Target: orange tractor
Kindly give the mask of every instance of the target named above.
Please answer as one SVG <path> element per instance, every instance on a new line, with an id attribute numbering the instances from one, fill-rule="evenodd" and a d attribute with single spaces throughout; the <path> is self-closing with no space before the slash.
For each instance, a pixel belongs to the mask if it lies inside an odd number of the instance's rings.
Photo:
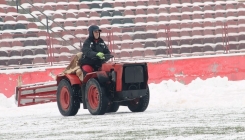
<path id="1" fill-rule="evenodd" d="M 149 104 L 150 94 L 148 86 L 148 72 L 147 63 L 126 63 L 108 62 L 103 64 L 99 71 L 92 72 L 85 75 L 82 82 L 76 74 L 63 74 L 57 75 L 56 81 L 55 83 L 47 84 L 46 85 L 42 83 L 38 84 L 27 85 L 19 87 L 16 87 L 16 99 L 18 102 L 18 106 L 22 106 L 35 104 L 56 101 L 60 112 L 64 116 L 75 116 L 80 108 L 80 104 L 83 103 L 83 109 L 88 109 L 92 115 L 102 115 L 106 113 L 112 112 L 116 112 L 119 108 L 119 106 L 128 106 L 129 110 L 133 112 L 142 112 L 146 110 Z M 108 60 L 114 56 L 107 56 L 110 58 Z"/>

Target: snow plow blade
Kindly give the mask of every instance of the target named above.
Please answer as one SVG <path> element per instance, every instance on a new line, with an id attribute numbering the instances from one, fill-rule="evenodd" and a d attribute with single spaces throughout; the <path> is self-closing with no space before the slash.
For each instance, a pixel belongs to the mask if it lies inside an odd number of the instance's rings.
<path id="1" fill-rule="evenodd" d="M 46 82 L 33 84 L 29 84 L 16 87 L 15 92 L 15 99 L 18 107 L 25 106 L 40 104 L 45 103 L 52 102 L 56 102 L 56 96 L 57 86 L 57 82 L 55 81 L 51 82 Z"/>

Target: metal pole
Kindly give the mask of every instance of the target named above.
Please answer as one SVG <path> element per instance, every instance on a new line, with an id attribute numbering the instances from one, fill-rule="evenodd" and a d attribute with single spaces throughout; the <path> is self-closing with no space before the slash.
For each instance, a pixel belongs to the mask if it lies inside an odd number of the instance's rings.
<path id="1" fill-rule="evenodd" d="M 19 3 L 19 0 L 16 0 L 16 4 L 17 14 L 19 10 L 18 9 L 19 5 L 18 7 Z"/>

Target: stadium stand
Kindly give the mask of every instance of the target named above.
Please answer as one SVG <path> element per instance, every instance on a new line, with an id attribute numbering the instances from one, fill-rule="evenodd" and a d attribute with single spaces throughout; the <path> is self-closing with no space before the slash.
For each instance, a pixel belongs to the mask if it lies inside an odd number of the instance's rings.
<path id="1" fill-rule="evenodd" d="M 137 59 L 180 57 L 199 56 L 232 53 L 240 53 L 244 51 L 244 46 L 245 38 L 243 34 L 245 33 L 245 22 L 244 18 L 245 12 L 245 7 L 244 3 L 231 0 L 149 0 L 142 1 L 134 0 L 56 0 L 21 0 L 19 4 L 15 2 L 6 0 L 0 2 L 0 18 L 1 34 L 0 50 L 1 58 L 0 67 L 25 65 L 30 66 L 35 66 L 47 64 L 51 61 L 49 57 L 49 47 L 53 47 L 51 52 L 55 54 L 55 60 L 57 64 L 69 62 L 75 52 L 79 50 L 82 43 L 87 36 L 87 29 L 90 24 L 97 24 L 102 28 L 103 32 L 101 36 L 114 51 L 115 57 L 121 60 L 130 58 Z M 51 34 L 47 34 L 47 17 L 49 18 L 48 29 Z M 113 32 L 113 36 L 109 37 L 107 36 Z M 16 4 L 19 5 L 17 9 Z"/>

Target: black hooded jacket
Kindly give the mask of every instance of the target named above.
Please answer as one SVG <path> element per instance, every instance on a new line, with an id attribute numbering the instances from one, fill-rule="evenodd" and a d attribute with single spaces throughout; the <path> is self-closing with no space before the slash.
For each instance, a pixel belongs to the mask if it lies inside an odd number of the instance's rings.
<path id="1" fill-rule="evenodd" d="M 93 31 L 98 30 L 100 30 L 101 31 L 98 26 L 94 25 L 93 25 L 88 28 L 89 33 L 89 37 L 84 41 L 83 46 L 81 51 L 83 52 L 82 58 L 80 60 L 80 64 L 83 65 L 89 65 L 96 69 L 96 68 L 101 67 L 102 63 L 102 61 L 95 55 L 99 52 L 101 52 L 105 54 L 110 54 L 110 52 L 107 46 L 101 38 L 97 39 L 97 40 L 94 38 Z M 95 59 L 96 58 L 98 59 Z"/>

